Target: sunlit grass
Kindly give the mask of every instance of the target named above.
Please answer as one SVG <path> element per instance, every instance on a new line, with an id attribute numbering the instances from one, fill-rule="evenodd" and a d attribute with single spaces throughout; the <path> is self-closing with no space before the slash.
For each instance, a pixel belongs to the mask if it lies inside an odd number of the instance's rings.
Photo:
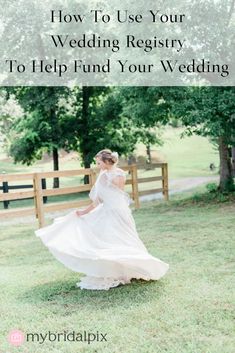
<path id="1" fill-rule="evenodd" d="M 161 280 L 148 282 L 139 281 L 107 291 L 89 291 L 77 289 L 75 285 L 81 275 L 71 271 L 55 260 L 34 233 L 37 226 L 36 222 L 30 225 L 20 224 L 13 226 L 0 226 L 0 262 L 2 269 L 0 274 L 1 288 L 1 352 L 72 353 L 84 352 L 101 353 L 219 353 L 233 353 L 235 343 L 233 327 L 234 309 L 234 287 L 233 283 L 234 269 L 234 221 L 235 207 L 234 198 L 224 201 L 208 200 L 208 196 L 197 194 L 186 197 L 177 194 L 170 202 L 154 202 L 143 204 L 140 210 L 133 212 L 140 236 L 151 254 L 170 264 L 169 272 Z M 7 333 L 15 327 L 25 332 L 36 332 L 44 334 L 50 330 L 54 332 L 75 331 L 80 333 L 84 330 L 107 333 L 108 343 L 96 342 L 91 344 L 75 342 L 47 342 L 43 344 L 27 342 L 20 348 L 11 348 L 6 339 Z"/>
<path id="2" fill-rule="evenodd" d="M 198 176 L 204 176 L 217 175 L 219 167 L 219 155 L 217 151 L 207 138 L 194 135 L 190 137 L 180 138 L 180 134 L 183 132 L 184 128 L 177 128 L 177 129 L 168 127 L 163 134 L 164 145 L 159 147 L 153 147 L 153 156 L 161 161 L 166 161 L 168 164 L 170 178 L 174 178 Z M 138 148 L 138 153 L 144 153 L 145 149 L 141 144 Z M 211 163 L 214 163 L 216 168 L 212 173 L 209 167 Z"/>

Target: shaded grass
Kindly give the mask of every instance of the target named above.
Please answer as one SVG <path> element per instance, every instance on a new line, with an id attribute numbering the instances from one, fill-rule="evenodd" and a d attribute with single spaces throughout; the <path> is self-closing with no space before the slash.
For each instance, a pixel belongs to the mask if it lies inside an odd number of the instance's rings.
<path id="1" fill-rule="evenodd" d="M 208 194 L 198 194 L 197 198 L 190 196 L 185 197 L 178 195 L 168 202 L 154 202 L 143 204 L 141 209 L 133 212 L 140 236 L 151 254 L 170 264 L 169 272 L 161 280 L 148 282 L 135 280 L 129 285 L 122 286 L 106 291 L 89 291 L 77 289 L 75 285 L 81 275 L 67 269 L 53 258 L 33 232 L 37 224 L 0 227 L 1 301 L 1 309 L 3 320 L 1 320 L 1 351 L 8 352 L 63 352 L 140 353 L 232 353 L 234 346 L 233 326 L 234 308 L 233 304 L 234 294 L 233 278 L 234 268 L 234 218 L 235 206 L 233 197 L 225 202 L 211 200 L 208 204 Z M 16 349 L 11 348 L 6 339 L 7 333 L 15 327 L 27 332 L 40 332 L 44 334 L 50 330 L 56 332 L 72 331 L 81 332 L 85 330 L 89 331 L 107 333 L 108 342 L 97 342 L 90 344 L 78 342 L 47 342 L 43 344 L 28 342 Z"/>

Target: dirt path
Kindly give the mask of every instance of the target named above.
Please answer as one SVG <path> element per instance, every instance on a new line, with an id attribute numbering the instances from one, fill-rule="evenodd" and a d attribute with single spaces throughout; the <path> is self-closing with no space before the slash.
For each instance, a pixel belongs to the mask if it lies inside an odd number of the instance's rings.
<path id="1" fill-rule="evenodd" d="M 219 176 L 210 176 L 206 177 L 195 177 L 175 179 L 169 179 L 169 195 L 186 191 L 190 190 L 196 187 L 206 183 L 218 181 Z M 34 216 L 27 216 L 23 218 L 18 218 L 1 220 L 1 225 L 12 225 L 19 224 L 34 223 L 38 224 Z M 164 198 L 161 193 L 156 193 L 158 194 L 153 194 L 139 197 L 141 202 L 145 202 Z M 60 211 L 47 214 L 47 218 L 52 219 L 60 216 L 65 214 L 69 212 L 69 209 L 64 211 Z"/>
<path id="2" fill-rule="evenodd" d="M 190 190 L 204 184 L 211 182 L 215 182 L 219 180 L 219 176 L 207 176 L 205 177 L 194 177 L 175 179 L 170 179 L 169 182 L 169 195 L 186 191 Z M 163 198 L 162 194 L 158 193 L 156 194 L 148 195 L 140 197 L 140 201 L 149 201 Z"/>

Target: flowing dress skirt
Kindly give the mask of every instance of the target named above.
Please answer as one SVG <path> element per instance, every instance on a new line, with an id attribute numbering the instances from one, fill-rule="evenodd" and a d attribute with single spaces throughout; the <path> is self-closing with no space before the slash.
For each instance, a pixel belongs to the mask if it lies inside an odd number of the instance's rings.
<path id="1" fill-rule="evenodd" d="M 83 216 L 78 217 L 75 210 L 63 217 L 56 218 L 52 224 L 36 231 L 36 234 L 55 257 L 68 268 L 74 271 L 87 274 L 78 285 L 80 288 L 93 289 L 107 289 L 122 284 L 129 283 L 132 278 L 148 280 L 157 280 L 164 276 L 170 266 L 161 260 L 150 255 L 138 235 L 130 209 L 108 208 L 101 204 L 91 212 Z"/>

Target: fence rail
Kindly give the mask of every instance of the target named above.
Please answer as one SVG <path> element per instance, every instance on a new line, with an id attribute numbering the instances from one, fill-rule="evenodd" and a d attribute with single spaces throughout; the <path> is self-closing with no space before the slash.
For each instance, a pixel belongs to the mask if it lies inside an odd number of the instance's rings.
<path id="1" fill-rule="evenodd" d="M 33 189 L 34 186 L 32 184 L 30 185 L 9 185 L 8 181 L 3 181 L 2 184 L 2 186 L 0 186 L 0 192 L 2 189 L 3 193 L 9 194 L 9 190 L 29 189 Z M 9 207 L 10 201 L 16 201 L 20 199 L 22 200 L 34 198 L 34 193 L 32 196 L 31 192 L 28 192 L 28 195 L 25 191 L 23 197 L 17 197 L 17 192 L 13 194 L 11 199 L 8 198 L 8 196 L 6 196 L 7 200 L 3 200 L 4 208 L 4 209 L 8 209 Z M 42 179 L 42 189 L 46 189 L 46 179 Z M 43 202 L 46 203 L 47 201 L 47 197 L 46 195 L 43 199 Z M 20 195 L 23 193 L 21 192 L 19 193 L 18 194 Z"/>
<path id="2" fill-rule="evenodd" d="M 18 217 L 20 216 L 35 215 L 39 223 L 39 227 L 45 226 L 45 213 L 50 212 L 81 207 L 88 205 L 91 201 L 87 199 L 77 201 L 63 202 L 44 205 L 45 198 L 53 196 L 72 194 L 90 191 L 96 180 L 97 173 L 97 169 L 91 168 L 87 168 L 85 169 L 39 173 L 17 174 L 4 174 L 0 175 L 0 182 L 3 186 L 1 187 L 2 193 L 0 193 L 0 202 L 7 202 L 15 200 L 21 200 L 30 198 L 34 200 L 34 206 L 25 208 L 15 208 L 4 210 L 0 210 L 0 218 Z M 167 163 L 156 163 L 151 165 L 151 169 L 159 168 L 161 171 L 161 175 L 141 178 L 138 178 L 138 170 L 150 167 L 145 165 L 138 166 L 134 164 L 123 167 L 122 169 L 129 172 L 129 177 L 126 182 L 126 185 L 131 185 L 131 190 L 130 194 L 134 202 L 135 209 L 140 207 L 139 196 L 152 194 L 155 193 L 162 193 L 166 201 L 169 197 L 168 192 L 168 167 Z M 53 189 L 45 188 L 46 179 L 58 177 L 68 177 L 85 176 L 86 174 L 89 178 L 89 183 L 84 185 L 75 186 Z M 19 186 L 15 186 L 18 192 L 9 192 L 15 187 L 13 186 L 8 186 L 7 192 L 4 188 L 4 183 L 13 182 L 15 181 L 26 181 L 32 185 L 32 190 L 28 191 L 25 190 L 19 191 Z M 148 190 L 139 191 L 139 185 L 143 183 L 155 182 L 156 181 L 162 181 L 162 187 Z"/>

